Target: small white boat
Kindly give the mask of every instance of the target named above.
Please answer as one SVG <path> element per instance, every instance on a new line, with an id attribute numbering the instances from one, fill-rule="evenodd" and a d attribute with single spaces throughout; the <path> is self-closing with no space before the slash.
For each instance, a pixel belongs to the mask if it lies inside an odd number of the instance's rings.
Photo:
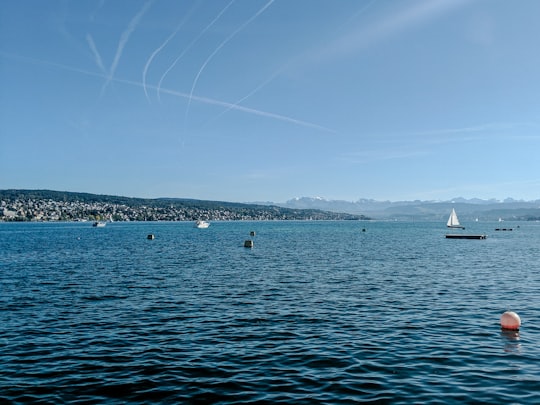
<path id="1" fill-rule="evenodd" d="M 461 226 L 456 213 L 454 209 L 452 209 L 452 211 L 447 222 L 447 226 L 448 228 L 459 229 L 465 229 L 465 227 L 463 226 Z"/>
<path id="2" fill-rule="evenodd" d="M 94 222 L 92 226 L 95 227 L 104 227 L 106 226 L 106 222 L 99 221 L 95 221 L 97 222 Z"/>
<path id="3" fill-rule="evenodd" d="M 202 229 L 207 228 L 210 226 L 210 223 L 206 221 L 202 220 L 197 220 L 194 225 L 194 227 Z"/>

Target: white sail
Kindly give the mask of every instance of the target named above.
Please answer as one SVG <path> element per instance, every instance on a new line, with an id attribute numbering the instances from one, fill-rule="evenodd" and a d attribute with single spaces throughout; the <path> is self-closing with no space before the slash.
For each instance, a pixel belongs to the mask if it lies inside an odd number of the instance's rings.
<path id="1" fill-rule="evenodd" d="M 454 228 L 464 228 L 461 226 L 456 213 L 454 209 L 452 209 L 452 211 L 447 222 L 447 227 Z"/>

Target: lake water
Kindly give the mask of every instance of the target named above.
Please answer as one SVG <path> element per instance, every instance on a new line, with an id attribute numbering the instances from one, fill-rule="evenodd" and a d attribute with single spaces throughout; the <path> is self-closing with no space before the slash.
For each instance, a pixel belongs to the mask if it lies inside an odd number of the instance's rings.
<path id="1" fill-rule="evenodd" d="M 489 234 L 486 240 L 445 240 L 446 224 L 403 222 L 283 222 L 213 222 L 209 229 L 194 229 L 191 223 L 112 223 L 103 228 L 94 228 L 88 223 L 0 223 L 0 402 L 65 403 L 362 403 L 540 403 L 540 223 L 503 223 L 514 231 L 495 232 L 500 223 L 473 223 L 465 232 Z M 517 312 L 523 321 L 519 332 L 502 332 L 498 318 L 507 309 Z M 254 248 L 243 248 L 245 239 L 254 239 Z"/>

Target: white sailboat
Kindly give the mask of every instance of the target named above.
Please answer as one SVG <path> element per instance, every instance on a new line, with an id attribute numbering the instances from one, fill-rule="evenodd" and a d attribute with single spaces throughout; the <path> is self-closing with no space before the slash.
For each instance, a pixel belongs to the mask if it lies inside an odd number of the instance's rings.
<path id="1" fill-rule="evenodd" d="M 461 229 L 465 229 L 465 227 L 461 226 L 454 208 L 452 208 L 452 211 L 447 222 L 447 226 L 448 228 Z"/>

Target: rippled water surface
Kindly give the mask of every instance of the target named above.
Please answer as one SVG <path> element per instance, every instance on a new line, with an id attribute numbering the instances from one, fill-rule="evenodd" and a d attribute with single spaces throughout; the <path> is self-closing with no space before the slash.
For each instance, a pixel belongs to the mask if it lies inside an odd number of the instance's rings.
<path id="1" fill-rule="evenodd" d="M 332 222 L 302 222 L 213 222 L 209 229 L 196 229 L 187 223 L 112 223 L 103 228 L 92 228 L 90 224 L 0 224 L 0 402 L 67 403 L 133 403 L 150 402 L 181 403 L 348 403 L 378 401 L 382 403 L 540 403 L 540 223 L 504 223 L 515 230 L 495 233 L 496 223 L 475 223 L 467 232 L 488 232 L 487 240 L 446 240 L 444 223 Z M 498 317 L 508 308 L 517 312 L 523 321 L 520 332 L 501 332 Z M 245 239 L 254 239 L 253 249 L 242 247 Z M 154 241 L 145 237 L 152 232 Z"/>

